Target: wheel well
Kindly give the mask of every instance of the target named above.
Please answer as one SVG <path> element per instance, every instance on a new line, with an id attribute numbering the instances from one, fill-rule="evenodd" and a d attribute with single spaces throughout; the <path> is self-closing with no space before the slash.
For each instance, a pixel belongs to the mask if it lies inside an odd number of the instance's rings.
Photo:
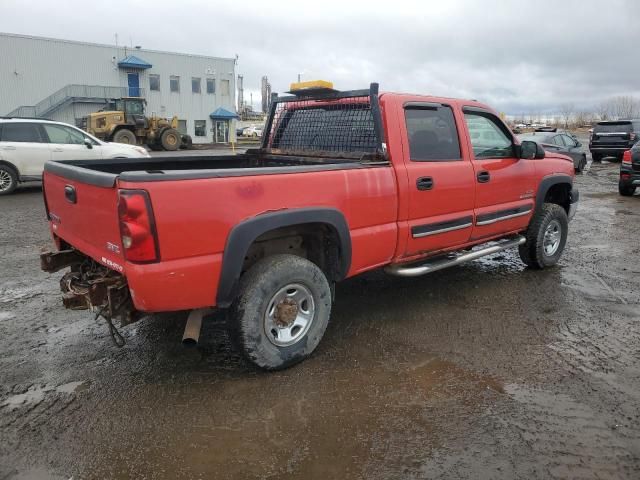
<path id="1" fill-rule="evenodd" d="M 566 183 L 558 183 L 551 186 L 547 192 L 545 196 L 544 203 L 552 203 L 557 204 L 563 207 L 568 213 L 570 208 L 571 196 L 571 185 Z"/>
<path id="2" fill-rule="evenodd" d="M 331 282 L 339 279 L 340 271 L 340 240 L 337 232 L 333 226 L 321 223 L 309 223 L 278 228 L 267 232 L 257 237 L 249 247 L 245 256 L 242 268 L 243 273 L 261 259 L 276 254 L 293 254 L 307 259 L 320 267 Z"/>
<path id="3" fill-rule="evenodd" d="M 6 161 L 0 160 L 0 165 L 3 165 L 8 167 L 14 171 L 19 178 L 20 174 L 16 166 Z"/>

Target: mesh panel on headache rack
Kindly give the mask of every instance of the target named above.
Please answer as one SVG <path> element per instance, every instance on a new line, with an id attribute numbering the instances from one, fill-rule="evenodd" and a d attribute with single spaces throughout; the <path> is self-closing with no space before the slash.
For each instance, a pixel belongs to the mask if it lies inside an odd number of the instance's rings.
<path id="1" fill-rule="evenodd" d="M 276 109 L 269 141 L 269 148 L 287 151 L 316 151 L 358 153 L 376 153 L 377 142 L 370 102 L 368 97 L 354 97 L 340 100 L 304 100 L 278 103 Z"/>

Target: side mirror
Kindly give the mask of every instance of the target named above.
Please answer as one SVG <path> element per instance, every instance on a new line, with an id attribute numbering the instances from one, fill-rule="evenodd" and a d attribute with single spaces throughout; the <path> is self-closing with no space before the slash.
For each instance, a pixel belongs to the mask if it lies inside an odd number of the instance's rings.
<path id="1" fill-rule="evenodd" d="M 90 139 L 86 138 L 85 137 L 84 142 L 85 145 L 88 149 L 92 149 L 93 147 L 93 143 Z"/>
<path id="2" fill-rule="evenodd" d="M 579 147 L 583 146 L 582 145 L 581 142 L 577 141 L 576 140 L 576 145 L 574 146 Z"/>
<path id="3" fill-rule="evenodd" d="M 541 145 L 536 142 L 527 140 L 523 140 L 519 147 L 519 158 L 524 159 L 541 159 L 545 157 L 545 152 Z"/>

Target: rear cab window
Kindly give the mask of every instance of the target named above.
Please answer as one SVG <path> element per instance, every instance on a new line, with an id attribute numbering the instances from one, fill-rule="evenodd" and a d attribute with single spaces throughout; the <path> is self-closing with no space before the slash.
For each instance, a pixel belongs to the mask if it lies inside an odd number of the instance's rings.
<path id="1" fill-rule="evenodd" d="M 444 105 L 437 105 L 431 106 L 405 106 L 405 119 L 410 150 L 410 161 L 454 161 L 462 159 L 457 129 L 451 107 Z"/>
<path id="2" fill-rule="evenodd" d="M 512 136 L 508 134 L 507 127 L 494 115 L 488 112 L 481 112 L 465 108 L 464 111 L 464 116 L 473 150 L 476 159 L 500 158 L 510 158 L 514 156 L 513 143 Z"/>
<path id="3" fill-rule="evenodd" d="M 39 127 L 36 123 L 5 123 L 1 126 L 0 135 L 0 141 L 5 142 L 32 143 L 40 143 L 43 141 Z"/>

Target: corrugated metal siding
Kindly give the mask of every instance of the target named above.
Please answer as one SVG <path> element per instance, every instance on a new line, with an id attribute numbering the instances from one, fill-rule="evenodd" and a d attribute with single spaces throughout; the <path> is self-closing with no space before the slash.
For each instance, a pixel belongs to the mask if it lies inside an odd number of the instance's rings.
<path id="1" fill-rule="evenodd" d="M 117 68 L 117 62 L 126 56 L 124 47 L 101 45 L 0 33 L 0 85 L 0 116 L 22 105 L 34 105 L 66 85 L 75 84 L 113 86 L 127 86 L 127 70 Z M 221 58 L 145 50 L 135 50 L 127 49 L 127 53 L 133 53 L 154 66 L 148 70 L 139 70 L 140 86 L 146 94 L 148 114 L 155 112 L 161 116 L 174 116 L 187 120 L 187 130 L 197 144 L 212 141 L 212 125 L 209 114 L 220 106 L 235 112 L 235 88 L 234 59 Z M 69 107 L 64 107 L 50 115 L 73 124 L 77 114 Z M 194 120 L 207 120 L 207 137 L 194 137 Z M 149 74 L 160 74 L 160 92 L 149 92 Z M 180 77 L 180 93 L 169 92 L 169 78 L 172 74 Z M 201 78 L 201 94 L 191 93 L 191 77 Z M 216 79 L 216 94 L 206 94 L 206 81 L 207 77 Z M 230 95 L 222 95 L 220 82 L 224 79 L 230 82 Z M 75 104 L 74 108 L 82 110 L 84 116 L 89 113 L 87 104 Z M 233 133 L 235 121 L 230 127 Z"/>

